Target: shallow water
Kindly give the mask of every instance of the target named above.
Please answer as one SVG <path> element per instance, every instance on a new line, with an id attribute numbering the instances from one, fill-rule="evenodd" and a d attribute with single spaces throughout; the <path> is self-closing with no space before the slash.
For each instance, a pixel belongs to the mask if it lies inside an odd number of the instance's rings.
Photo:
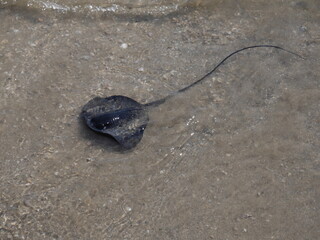
<path id="1" fill-rule="evenodd" d="M 63 11 L 39 6 L 40 1 L 0 1 L 0 134 L 0 239 L 300 239 L 315 239 L 319 236 L 320 142 L 320 72 L 319 68 L 320 46 L 319 5 L 317 1 L 246 1 L 159 1 L 165 6 L 179 4 L 177 8 L 161 9 L 157 1 L 135 1 L 137 8 L 123 4 L 125 12 Z M 231 59 L 203 83 L 174 98 L 150 113 L 151 121 L 140 144 L 132 151 L 122 152 L 114 141 L 95 134 L 85 127 L 79 116 L 82 106 L 94 96 L 126 95 L 143 103 L 158 99 L 189 84 L 209 71 L 220 60 L 234 50 L 255 44 L 272 44 L 279 45 L 303 55 L 306 61 L 273 49 L 258 49 L 242 53 Z M 79 1 L 50 1 L 71 7 L 79 4 L 83 10 L 89 2 Z M 93 6 L 107 7 L 104 1 L 90 1 Z"/>

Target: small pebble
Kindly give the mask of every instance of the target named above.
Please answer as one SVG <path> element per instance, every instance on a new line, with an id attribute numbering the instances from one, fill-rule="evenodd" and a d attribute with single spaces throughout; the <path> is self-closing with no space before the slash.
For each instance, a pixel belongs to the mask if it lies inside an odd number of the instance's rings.
<path id="1" fill-rule="evenodd" d="M 123 43 L 119 46 L 124 49 L 128 48 L 128 44 L 127 43 Z"/>
<path id="2" fill-rule="evenodd" d="M 132 208 L 127 206 L 127 207 L 124 209 L 128 212 L 132 211 Z"/>

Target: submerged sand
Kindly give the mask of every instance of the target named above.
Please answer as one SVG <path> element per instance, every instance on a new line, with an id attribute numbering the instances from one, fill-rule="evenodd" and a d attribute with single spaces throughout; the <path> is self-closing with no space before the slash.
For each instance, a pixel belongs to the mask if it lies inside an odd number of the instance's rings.
<path id="1" fill-rule="evenodd" d="M 248 240 L 281 239 L 312 240 L 320 237 L 320 63 L 320 7 L 318 1 L 262 1 L 247 0 L 243 1 L 197 1 L 188 7 L 164 15 L 63 13 L 20 7 L 1 7 L 0 15 L 0 239 L 187 239 Z M 224 57 L 236 49 L 255 44 L 275 44 L 296 52 L 307 59 L 302 60 L 290 54 L 270 49 L 249 50 L 234 57 L 203 83 L 169 101 L 150 113 L 150 123 L 140 144 L 131 151 L 121 152 L 115 141 L 96 134 L 87 129 L 79 117 L 82 106 L 94 96 L 126 95 L 143 103 L 158 99 L 189 84 L 203 75 Z"/>

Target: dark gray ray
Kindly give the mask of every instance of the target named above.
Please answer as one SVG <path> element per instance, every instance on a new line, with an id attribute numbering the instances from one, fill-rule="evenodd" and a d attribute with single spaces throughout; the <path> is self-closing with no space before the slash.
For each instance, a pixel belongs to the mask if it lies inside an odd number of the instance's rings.
<path id="1" fill-rule="evenodd" d="M 130 149 L 136 146 L 142 138 L 144 130 L 147 125 L 149 120 L 146 107 L 132 99 L 124 96 L 110 96 L 112 97 L 103 98 L 97 97 L 89 101 L 82 109 L 82 114 L 88 126 L 93 130 L 111 136 L 118 141 L 121 146 L 126 149 Z"/>
<path id="2" fill-rule="evenodd" d="M 136 146 L 141 141 L 145 129 L 149 121 L 148 112 L 148 108 L 157 106 L 163 103 L 168 99 L 179 93 L 181 93 L 200 83 L 210 75 L 224 63 L 230 57 L 240 52 L 248 49 L 265 47 L 263 48 L 275 48 L 289 53 L 302 58 L 302 57 L 295 53 L 277 46 L 269 45 L 259 45 L 255 46 L 249 46 L 233 52 L 226 57 L 209 72 L 196 81 L 172 94 L 169 95 L 163 98 L 149 103 L 141 104 L 134 100 L 128 97 L 117 95 L 105 98 L 96 97 L 89 101 L 82 109 L 82 116 L 85 120 L 87 125 L 93 130 L 97 132 L 111 136 L 125 149 L 130 149 Z"/>

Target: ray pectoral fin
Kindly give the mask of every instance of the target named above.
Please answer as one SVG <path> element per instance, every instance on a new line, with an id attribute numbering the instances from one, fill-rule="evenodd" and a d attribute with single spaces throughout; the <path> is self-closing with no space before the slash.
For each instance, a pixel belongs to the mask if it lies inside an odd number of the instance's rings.
<path id="1" fill-rule="evenodd" d="M 147 125 L 146 123 L 144 126 L 142 126 L 138 127 L 132 131 L 117 135 L 113 135 L 113 136 L 115 139 L 123 148 L 128 150 L 134 148 L 141 140 L 143 136 L 144 131 Z"/>
<path id="2" fill-rule="evenodd" d="M 128 149 L 135 147 L 141 140 L 143 136 L 144 130 L 146 128 L 148 121 L 148 117 L 146 111 L 143 109 L 126 109 L 110 113 L 106 113 L 90 119 L 88 126 L 95 131 L 108 135 L 114 138 L 123 148 Z"/>
<path id="3" fill-rule="evenodd" d="M 120 122 L 119 120 L 119 125 L 111 129 L 110 128 L 109 134 L 115 138 L 123 148 L 128 149 L 130 149 L 136 146 L 141 140 L 143 136 L 144 131 L 148 123 L 149 118 L 148 117 L 147 112 L 143 108 L 141 109 L 133 109 L 126 111 L 125 117 L 120 116 L 122 120 Z"/>

